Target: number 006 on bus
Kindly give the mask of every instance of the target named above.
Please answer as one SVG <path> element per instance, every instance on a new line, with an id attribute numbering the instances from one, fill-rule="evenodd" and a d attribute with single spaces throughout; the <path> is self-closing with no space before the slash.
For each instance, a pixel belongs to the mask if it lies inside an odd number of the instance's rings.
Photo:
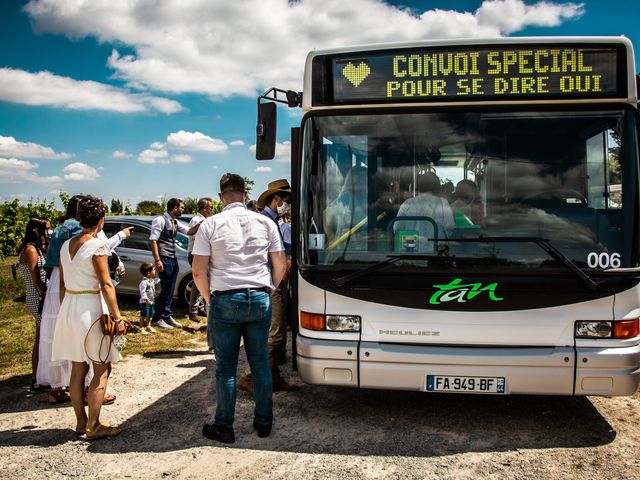
<path id="1" fill-rule="evenodd" d="M 499 394 L 504 394 L 506 382 L 504 377 L 476 377 L 454 376 L 449 376 L 427 375 L 426 390 L 432 392 L 488 393 Z"/>

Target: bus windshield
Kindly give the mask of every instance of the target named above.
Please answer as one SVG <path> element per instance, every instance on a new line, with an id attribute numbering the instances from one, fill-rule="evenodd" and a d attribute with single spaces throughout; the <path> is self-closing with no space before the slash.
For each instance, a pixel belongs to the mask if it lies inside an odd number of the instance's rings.
<path id="1" fill-rule="evenodd" d="M 549 243 L 580 268 L 602 269 L 637 266 L 636 250 L 622 232 L 634 224 L 636 187 L 636 128 L 634 115 L 628 110 L 571 110 L 494 111 L 339 115 L 308 116 L 303 123 L 303 148 L 300 191 L 300 263 L 313 266 L 370 265 L 400 253 L 405 257 L 388 268 L 408 267 L 507 269 L 560 269 L 565 268 L 534 242 L 518 241 L 523 238 L 540 238 Z M 513 241 L 487 242 L 473 240 L 490 237 Z"/>

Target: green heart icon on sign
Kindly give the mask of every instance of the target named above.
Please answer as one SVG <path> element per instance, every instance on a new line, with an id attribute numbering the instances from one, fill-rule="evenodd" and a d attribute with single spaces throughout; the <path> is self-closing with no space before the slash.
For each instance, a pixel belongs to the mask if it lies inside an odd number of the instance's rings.
<path id="1" fill-rule="evenodd" d="M 352 83 L 356 88 L 368 77 L 371 72 L 370 67 L 366 63 L 362 61 L 356 66 L 349 62 L 344 67 L 342 71 L 344 77 Z"/>

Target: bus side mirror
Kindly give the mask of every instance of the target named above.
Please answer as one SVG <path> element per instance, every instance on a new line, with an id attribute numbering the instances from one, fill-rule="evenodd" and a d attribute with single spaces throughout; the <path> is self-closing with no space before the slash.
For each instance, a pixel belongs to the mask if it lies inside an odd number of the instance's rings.
<path id="1" fill-rule="evenodd" d="M 258 123 L 256 129 L 256 160 L 270 160 L 274 158 L 276 145 L 276 135 L 277 123 L 276 104 L 272 102 L 258 104 Z"/>

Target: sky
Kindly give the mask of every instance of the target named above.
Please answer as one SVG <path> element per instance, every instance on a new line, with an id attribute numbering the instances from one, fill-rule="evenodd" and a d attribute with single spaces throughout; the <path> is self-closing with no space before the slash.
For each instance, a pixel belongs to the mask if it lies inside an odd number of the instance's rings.
<path id="1" fill-rule="evenodd" d="M 257 198 L 271 180 L 290 177 L 290 128 L 300 124 L 301 109 L 279 108 L 276 158 L 271 161 L 255 161 L 255 133 L 257 96 L 270 87 L 301 91 L 305 56 L 313 49 L 386 42 L 456 38 L 488 38 L 504 36 L 625 35 L 640 49 L 639 0 L 536 1 L 526 0 L 396 0 L 235 0 L 1 0 L 0 9 L 0 201 L 57 200 L 59 192 L 92 194 L 103 198 L 108 205 L 114 197 L 134 209 L 139 201 L 208 196 L 217 199 L 219 177 L 226 172 L 237 173 L 256 182 L 250 198 Z"/>

